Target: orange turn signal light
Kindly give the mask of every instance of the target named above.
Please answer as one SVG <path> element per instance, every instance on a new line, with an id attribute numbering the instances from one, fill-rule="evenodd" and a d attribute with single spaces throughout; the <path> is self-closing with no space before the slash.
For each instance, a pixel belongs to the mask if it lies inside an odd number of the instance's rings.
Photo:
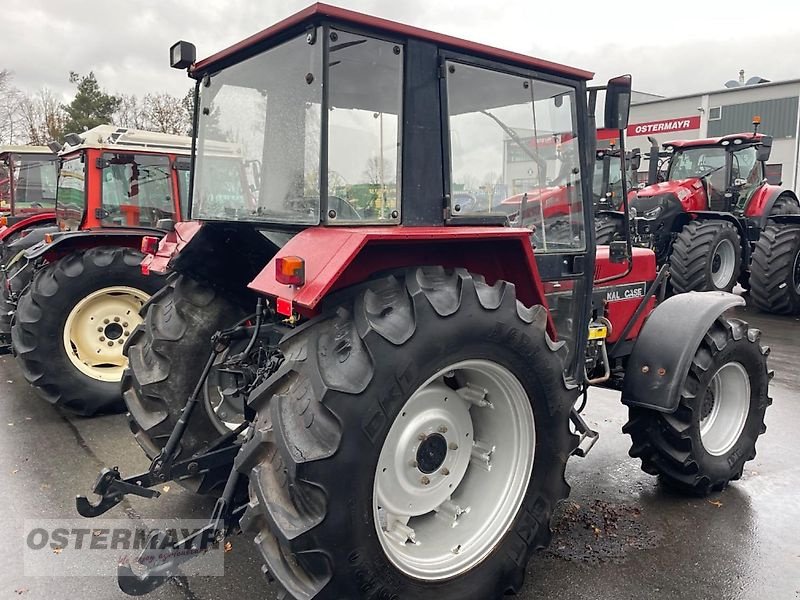
<path id="1" fill-rule="evenodd" d="M 758 115 L 754 115 L 752 121 L 753 125 L 757 125 L 761 124 L 761 117 Z"/>
<path id="2" fill-rule="evenodd" d="M 305 282 L 305 268 L 304 259 L 296 256 L 286 256 L 276 258 L 276 280 L 280 283 L 288 285 L 302 286 Z"/>
<path id="3" fill-rule="evenodd" d="M 46 244 L 49 244 L 53 242 L 53 238 L 52 234 L 48 233 L 47 232 L 44 236 L 44 240 Z"/>
<path id="4" fill-rule="evenodd" d="M 158 248 L 159 242 L 159 238 L 154 236 L 144 236 L 141 241 L 141 245 L 140 249 L 142 253 L 148 255 L 152 255 L 156 254 Z"/>
<path id="5" fill-rule="evenodd" d="M 7 216 L 0 216 L 0 226 L 6 226 L 8 222 L 8 220 Z"/>

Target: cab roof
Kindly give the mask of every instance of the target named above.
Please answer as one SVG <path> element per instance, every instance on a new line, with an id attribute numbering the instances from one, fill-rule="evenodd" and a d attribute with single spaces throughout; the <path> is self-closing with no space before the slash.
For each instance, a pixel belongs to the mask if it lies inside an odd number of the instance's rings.
<path id="1" fill-rule="evenodd" d="M 440 47 L 487 59 L 499 61 L 567 77 L 588 80 L 594 78 L 592 72 L 470 41 L 322 3 L 316 3 L 273 25 L 193 65 L 189 71 L 194 77 L 203 72 L 212 71 L 248 57 L 269 47 L 272 40 L 277 43 L 292 34 L 297 34 L 324 21 L 339 23 L 373 31 L 377 34 L 400 38 L 411 38 L 432 43 Z"/>
<path id="2" fill-rule="evenodd" d="M 108 149 L 114 151 L 163 153 L 168 154 L 190 155 L 192 141 L 191 137 L 117 127 L 112 125 L 101 125 L 77 135 L 81 138 L 81 143 L 71 144 L 66 142 L 59 154 L 63 155 L 84 148 Z"/>
<path id="3" fill-rule="evenodd" d="M 744 144 L 748 143 L 755 144 L 759 143 L 762 139 L 769 136 L 759 133 L 743 133 L 731 134 L 719 137 L 690 140 L 680 140 L 670 141 L 663 144 L 663 148 L 681 148 L 704 147 L 722 145 L 734 144 L 736 140 L 740 140 L 738 144 Z"/>
<path id="4" fill-rule="evenodd" d="M 0 155 L 9 154 L 38 154 L 55 155 L 49 147 L 36 145 L 2 145 L 0 148 Z"/>

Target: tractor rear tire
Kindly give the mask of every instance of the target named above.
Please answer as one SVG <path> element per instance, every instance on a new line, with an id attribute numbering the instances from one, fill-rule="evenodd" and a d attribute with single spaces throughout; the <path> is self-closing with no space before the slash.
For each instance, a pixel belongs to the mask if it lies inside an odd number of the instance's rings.
<path id="1" fill-rule="evenodd" d="M 720 317 L 712 325 L 694 356 L 688 373 L 682 384 L 678 410 L 670 414 L 637 407 L 630 407 L 628 422 L 622 430 L 631 436 L 630 456 L 641 459 L 641 467 L 646 473 L 659 476 L 660 480 L 670 487 L 686 494 L 704 496 L 723 489 L 732 481 L 741 477 L 745 463 L 756 456 L 756 439 L 767 430 L 764 421 L 765 410 L 772 402 L 768 395 L 769 374 L 766 361 L 769 350 L 760 345 L 760 331 L 749 327 L 745 321 Z"/>
<path id="2" fill-rule="evenodd" d="M 136 440 L 150 459 L 155 458 L 164 446 L 199 378 L 212 349 L 211 338 L 217 331 L 233 325 L 245 316 L 245 311 L 227 300 L 212 288 L 182 275 L 173 275 L 169 281 L 142 309 L 143 322 L 136 328 L 125 347 L 129 365 L 122 379 L 122 394 L 129 412 L 130 426 Z M 198 405 L 185 431 L 178 460 L 201 451 L 225 432 L 210 416 L 205 406 Z M 196 493 L 209 494 L 220 493 L 230 471 L 228 466 L 195 477 L 177 481 L 184 487 Z"/>
<path id="3" fill-rule="evenodd" d="M 609 245 L 613 240 L 622 239 L 623 232 L 622 229 L 622 224 L 619 219 L 604 216 L 596 217 L 595 226 L 596 243 L 599 245 Z"/>
<path id="4" fill-rule="evenodd" d="M 464 271 L 429 267 L 371 281 L 281 342 L 285 361 L 266 388 L 250 398 L 257 415 L 252 435 L 238 455 L 235 467 L 249 478 L 250 502 L 241 521 L 244 532 L 254 535 L 270 576 L 282 584 L 287 598 L 324 600 L 394 598 L 425 600 L 495 599 L 521 589 L 527 562 L 533 550 L 550 542 L 550 518 L 557 502 L 569 494 L 563 471 L 576 442 L 568 427 L 569 411 L 576 394 L 565 385 L 559 349 L 546 335 L 547 311 L 541 306 L 526 308 L 516 300 L 514 286 L 502 281 L 492 286 Z M 420 547 L 442 559 L 428 570 L 412 558 Z M 508 467 L 513 456 L 527 456 L 517 470 Z M 517 506 L 506 513 L 506 498 L 516 498 Z M 475 441 L 463 429 L 475 422 Z M 410 520 L 401 523 L 399 510 L 406 510 Z M 494 468 L 487 472 L 477 464 L 482 461 Z M 456 467 L 463 456 L 466 473 Z M 494 509 L 505 516 L 492 521 Z M 520 408 L 514 420 L 509 406 Z M 528 438 L 516 428 L 530 428 Z M 484 379 L 470 379 L 481 371 Z"/>
<path id="5" fill-rule="evenodd" d="M 737 282 L 741 267 L 741 241 L 735 226 L 730 222 L 719 220 L 696 220 L 685 225 L 674 241 L 670 258 L 670 283 L 675 294 L 691 291 L 731 291 Z"/>
<path id="6" fill-rule="evenodd" d="M 7 269 L 0 272 L 0 353 L 7 353 L 11 351 L 11 331 L 13 320 L 13 316 L 16 310 L 16 302 L 12 300 L 12 295 L 17 295 L 24 291 L 31 281 L 35 272 L 32 264 L 23 262 L 16 262 Z"/>
<path id="7" fill-rule="evenodd" d="M 38 270 L 29 286 L 19 299 L 12 327 L 12 348 L 24 377 L 33 385 L 40 396 L 51 403 L 83 416 L 122 411 L 124 407 L 119 388 L 123 367 L 122 345 L 138 322 L 138 309 L 163 283 L 162 277 L 142 276 L 139 265 L 144 255 L 129 248 L 117 247 L 97 247 L 72 253 Z"/>
<path id="8" fill-rule="evenodd" d="M 787 315 L 800 314 L 800 225 L 770 224 L 764 229 L 755 245 L 751 263 L 751 298 L 755 306 L 764 312 Z"/>

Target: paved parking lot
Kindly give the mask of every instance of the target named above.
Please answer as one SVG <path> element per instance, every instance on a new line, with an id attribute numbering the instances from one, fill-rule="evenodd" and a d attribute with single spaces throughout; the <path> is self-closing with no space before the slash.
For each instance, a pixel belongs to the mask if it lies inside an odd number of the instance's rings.
<path id="1" fill-rule="evenodd" d="M 757 459 L 747 464 L 743 479 L 724 492 L 709 499 L 688 499 L 666 492 L 639 470 L 638 461 L 627 457 L 628 439 L 620 431 L 627 415 L 616 394 L 600 390 L 593 393 L 585 416 L 601 433 L 601 439 L 587 459 L 572 459 L 567 474 L 573 494 L 556 515 L 553 545 L 530 562 L 523 599 L 737 599 L 766 598 L 779 600 L 800 598 L 800 461 L 797 457 L 800 421 L 800 371 L 800 319 L 771 317 L 740 310 L 752 324 L 762 329 L 766 343 L 773 347 L 769 365 L 777 372 L 770 391 L 775 402 L 766 415 L 768 430 L 759 443 Z M 88 492 L 100 467 L 117 464 L 127 474 L 148 466 L 128 430 L 125 416 L 114 416 L 88 420 L 66 416 L 40 400 L 24 382 L 11 356 L 0 358 L 0 500 L 0 598 L 125 598 L 112 577 L 25 577 L 23 567 L 24 519 L 75 518 L 74 495 Z M 224 597 L 275 599 L 278 593 L 262 577 L 256 552 L 248 540 L 238 536 L 225 556 L 226 577 L 196 577 L 171 582 L 150 595 L 159 599 L 208 600 Z M 183 492 L 175 484 L 158 500 L 135 498 L 117 508 L 130 516 L 206 518 L 213 503 Z"/>

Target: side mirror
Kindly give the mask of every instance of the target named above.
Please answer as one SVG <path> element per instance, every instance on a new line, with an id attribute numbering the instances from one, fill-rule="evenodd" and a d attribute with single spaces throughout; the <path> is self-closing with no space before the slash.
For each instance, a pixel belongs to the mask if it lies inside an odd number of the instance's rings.
<path id="1" fill-rule="evenodd" d="M 191 43 L 184 41 L 177 41 L 170 49 L 170 67 L 177 69 L 185 69 L 189 67 L 195 62 L 196 56 L 196 47 Z"/>
<path id="2" fill-rule="evenodd" d="M 770 136 L 765 136 L 761 138 L 759 147 L 757 145 L 756 157 L 758 161 L 765 162 L 770 158 L 772 146 L 773 138 Z"/>
<path id="3" fill-rule="evenodd" d="M 626 262 L 627 258 L 627 242 L 624 240 L 612 240 L 609 245 L 609 259 L 611 263 L 618 264 Z"/>
<path id="4" fill-rule="evenodd" d="M 607 84 L 606 91 L 604 117 L 604 127 L 608 129 L 613 129 L 618 130 L 627 128 L 629 117 L 631 100 L 632 80 L 630 75 L 623 75 L 609 80 Z"/>
<path id="5" fill-rule="evenodd" d="M 641 165 L 641 151 L 637 148 L 632 151 L 629 159 L 630 169 L 634 171 L 638 171 Z"/>

